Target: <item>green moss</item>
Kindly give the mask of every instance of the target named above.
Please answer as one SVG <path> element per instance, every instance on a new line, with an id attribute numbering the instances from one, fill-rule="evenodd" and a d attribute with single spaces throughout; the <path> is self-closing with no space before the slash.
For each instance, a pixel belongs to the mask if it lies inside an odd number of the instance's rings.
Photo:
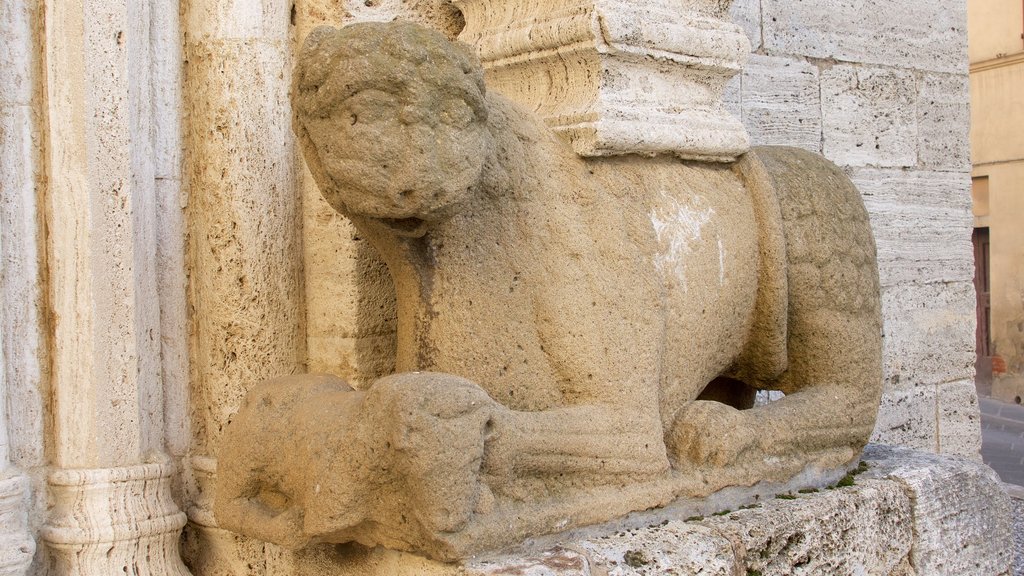
<path id="1" fill-rule="evenodd" d="M 786 493 L 788 494 L 776 494 L 775 497 L 776 499 L 785 500 L 795 500 L 797 497 L 794 495 L 790 494 Z"/>
<path id="2" fill-rule="evenodd" d="M 691 516 L 684 521 L 689 522 L 693 522 L 702 521 L 705 517 L 697 515 L 699 516 Z"/>
<path id="3" fill-rule="evenodd" d="M 747 576 L 762 576 L 762 572 L 758 570 L 748 568 L 746 572 Z"/>
<path id="4" fill-rule="evenodd" d="M 855 481 L 854 474 L 848 473 L 841 479 L 837 482 L 835 486 L 839 488 L 846 487 L 855 486 Z"/>
<path id="5" fill-rule="evenodd" d="M 636 568 L 643 566 L 649 563 L 642 551 L 636 550 L 630 550 L 624 553 L 624 560 L 627 565 L 631 567 Z"/>
<path id="6" fill-rule="evenodd" d="M 819 492 L 820 491 L 816 488 L 807 488 L 803 489 L 799 489 L 798 493 L 803 494 L 810 494 Z"/>
<path id="7" fill-rule="evenodd" d="M 723 516 L 728 514 L 732 512 L 732 510 L 730 509 L 726 509 L 726 510 L 714 513 L 713 516 Z"/>

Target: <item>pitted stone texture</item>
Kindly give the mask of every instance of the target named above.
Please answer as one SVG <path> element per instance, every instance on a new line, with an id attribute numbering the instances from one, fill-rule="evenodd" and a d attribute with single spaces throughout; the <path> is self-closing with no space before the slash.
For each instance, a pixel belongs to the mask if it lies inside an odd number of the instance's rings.
<path id="1" fill-rule="evenodd" d="M 683 3 L 661 0 L 638 3 L 619 0 L 576 0 L 567 4 L 525 0 L 516 5 L 501 6 L 478 0 L 456 1 L 467 22 L 460 39 L 475 48 L 488 74 L 488 85 L 542 117 L 551 128 L 566 137 L 580 156 L 674 154 L 686 158 L 729 162 L 749 149 L 749 139 L 741 123 L 723 109 L 721 98 L 725 83 L 741 69 L 751 47 L 742 29 L 727 20 L 730 1 L 691 0 Z"/>
<path id="2" fill-rule="evenodd" d="M 917 573 L 923 576 L 998 575 L 1008 573 L 1013 559 L 1011 511 L 1010 501 L 994 471 L 982 464 L 960 459 L 917 452 L 902 448 L 873 445 L 865 453 L 865 458 L 872 466 L 863 478 L 884 478 L 902 485 L 913 502 L 913 522 L 914 542 L 911 552 L 911 562 Z"/>
<path id="3" fill-rule="evenodd" d="M 160 574 L 170 576 L 192 576 L 179 557 L 179 538 L 187 517 L 177 509 L 171 495 L 170 486 L 171 466 L 162 464 L 146 464 L 119 468 L 58 470 L 51 474 L 49 481 L 51 504 L 50 516 L 41 534 L 47 545 L 47 573 L 80 575 L 107 574 Z"/>
<path id="4" fill-rule="evenodd" d="M 966 73 L 966 12 L 960 3 L 953 4 L 923 0 L 893 2 L 889 0 L 866 0 L 854 2 L 836 2 L 832 0 L 804 0 L 798 3 L 787 0 L 762 0 L 765 50 L 772 55 L 795 55 L 953 73 Z"/>
<path id="5" fill-rule="evenodd" d="M 682 520 L 673 520 L 655 523 L 643 528 L 623 529 L 568 541 L 563 545 L 535 554 L 472 562 L 466 565 L 466 576 L 495 576 L 501 574 L 512 574 L 528 576 L 618 576 L 633 575 L 652 576 L 666 574 L 720 576 L 732 576 L 743 573 L 732 540 L 715 529 Z"/>
<path id="6" fill-rule="evenodd" d="M 917 149 L 918 143 L 916 110 L 917 92 L 916 80 L 913 71 L 845 65 L 837 65 L 821 72 L 821 88 L 824 155 L 841 165 L 891 167 L 916 166 L 918 159 Z"/>
<path id="7" fill-rule="evenodd" d="M 861 192 L 870 215 L 877 243 L 880 278 L 883 287 L 906 287 L 913 284 L 973 281 L 974 271 L 971 238 L 971 212 L 968 175 L 963 172 L 917 171 L 859 168 L 850 170 L 851 177 Z M 973 347 L 973 340 L 964 343 Z"/>
<path id="8" fill-rule="evenodd" d="M 938 440 L 938 452 L 981 462 L 981 455 L 980 451 L 982 442 L 979 404 L 975 381 L 971 379 L 943 384 L 938 387 L 937 396 L 938 418 L 940 422 Z"/>
<path id="9" fill-rule="evenodd" d="M 799 60 L 753 55 L 745 67 L 742 76 L 742 97 L 743 119 L 753 142 L 758 145 L 780 145 L 795 146 L 814 152 L 821 152 L 821 107 L 819 99 L 819 75 L 816 67 Z"/>
<path id="10" fill-rule="evenodd" d="M 637 514 L 626 523 L 611 523 L 544 538 L 498 554 L 473 559 L 460 564 L 447 564 L 381 548 L 313 546 L 294 555 L 293 573 L 305 576 L 333 576 L 340 573 L 358 576 L 620 576 L 673 574 L 684 575 L 741 576 L 760 573 L 764 576 L 860 576 L 866 574 L 888 576 L 998 576 L 1008 573 L 1010 551 L 997 549 L 1008 544 L 1008 517 L 1004 516 L 1006 496 L 993 491 L 999 487 L 986 467 L 962 460 L 885 447 L 869 447 L 867 458 L 872 468 L 856 477 L 854 486 L 793 495 L 793 499 L 763 499 L 758 506 L 699 519 L 668 518 L 661 512 Z M 987 561 L 976 561 L 980 554 L 991 554 Z M 964 560 L 957 556 L 967 550 Z"/>
<path id="11" fill-rule="evenodd" d="M 23 576 L 31 563 L 37 545 L 30 533 L 28 512 L 29 508 L 29 482 L 27 477 L 10 468 L 5 468 L 4 463 L 0 460 L 0 576 Z"/>
<path id="12" fill-rule="evenodd" d="M 727 487 L 786 482 L 809 467 L 833 472 L 853 460 L 871 433 L 881 382 L 881 332 L 875 248 L 861 196 L 840 169 L 823 158 L 797 148 L 758 148 L 731 167 L 685 162 L 671 156 L 579 158 L 536 117 L 485 88 L 482 69 L 471 53 L 427 29 L 407 23 L 366 23 L 337 30 L 319 27 L 308 38 L 294 76 L 294 125 L 311 171 L 331 205 L 351 219 L 387 260 L 398 298 L 397 374 L 380 379 L 361 393 L 335 378 L 308 375 L 265 382 L 253 388 L 221 438 L 215 510 L 221 526 L 296 549 L 321 541 L 376 544 L 451 561 L 521 540 L 665 504 L 676 496 L 703 497 Z M 787 392 L 785 399 L 757 409 L 741 410 L 747 400 L 727 396 L 739 382 Z"/>
<path id="13" fill-rule="evenodd" d="M 186 91 L 187 95 L 186 166 L 189 178 L 189 249 L 192 356 L 192 441 L 206 454 L 215 453 L 222 426 L 238 406 L 249 385 L 270 375 L 298 371 L 303 363 L 304 343 L 303 322 L 298 201 L 292 160 L 294 151 L 287 108 L 287 75 L 281 75 L 289 56 L 284 45 L 260 40 L 206 41 L 186 44 Z"/>
<path id="14" fill-rule="evenodd" d="M 974 335 L 974 293 L 972 284 L 963 280 L 946 284 L 904 285 L 887 288 L 883 294 L 883 316 L 886 328 L 884 343 L 885 349 L 884 376 L 887 387 L 904 389 L 921 385 L 931 385 L 973 379 L 975 354 L 972 344 L 966 337 Z"/>
<path id="15" fill-rule="evenodd" d="M 921 76 L 917 112 L 919 159 L 922 166 L 930 169 L 950 171 L 960 173 L 969 171 L 971 163 L 969 143 L 970 105 L 969 80 L 965 75 L 927 74 Z"/>
<path id="16" fill-rule="evenodd" d="M 890 481 L 859 481 L 852 487 L 825 490 L 811 494 L 795 494 L 796 500 L 777 499 L 766 501 L 758 508 L 740 511 L 704 520 L 702 524 L 712 527 L 731 540 L 739 543 L 747 574 L 756 571 L 766 576 L 813 575 L 879 574 L 888 575 L 897 569 L 910 552 L 914 537 L 909 520 L 912 516 L 912 502 L 898 484 Z"/>
<path id="17" fill-rule="evenodd" d="M 914 387 L 887 387 L 882 396 L 878 417 L 872 438 L 872 442 L 898 445 L 931 452 L 937 452 L 939 423 L 935 416 L 937 412 L 937 402 L 936 385 L 921 385 Z"/>
<path id="18" fill-rule="evenodd" d="M 739 25 L 747 36 L 753 52 L 757 52 L 762 46 L 761 0 L 733 0 L 730 10 L 730 15 L 733 22 Z"/>
<path id="19" fill-rule="evenodd" d="M 305 285 L 306 334 L 309 371 L 336 374 L 358 388 L 394 370 L 395 340 L 395 314 L 394 289 L 384 263 L 365 238 L 360 236 L 348 219 L 338 214 L 323 198 L 307 169 L 302 166 L 300 174 L 303 262 Z M 317 26 L 346 24 L 363 21 L 389 21 L 397 18 L 420 23 L 441 31 L 448 38 L 455 39 L 464 26 L 462 15 L 449 0 L 379 0 L 371 2 L 344 0 L 305 0 L 294 3 L 293 37 L 302 40 Z"/>

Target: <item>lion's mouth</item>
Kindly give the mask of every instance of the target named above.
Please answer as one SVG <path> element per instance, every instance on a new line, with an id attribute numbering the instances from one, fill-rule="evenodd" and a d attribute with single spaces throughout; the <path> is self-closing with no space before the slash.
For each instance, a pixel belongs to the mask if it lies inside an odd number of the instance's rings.
<path id="1" fill-rule="evenodd" d="M 420 218 L 411 217 L 398 219 L 382 218 L 378 220 L 399 236 L 412 237 L 418 237 L 422 236 L 427 232 L 430 222 Z"/>

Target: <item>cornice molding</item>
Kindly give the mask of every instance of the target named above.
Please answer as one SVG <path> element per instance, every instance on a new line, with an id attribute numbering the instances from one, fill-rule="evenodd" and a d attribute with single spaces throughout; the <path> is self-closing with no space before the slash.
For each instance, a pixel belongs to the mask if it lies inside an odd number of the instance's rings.
<path id="1" fill-rule="evenodd" d="M 972 74 L 1007 67 L 1024 64 L 1024 50 L 1017 53 L 977 62 L 970 65 L 970 73 Z"/>

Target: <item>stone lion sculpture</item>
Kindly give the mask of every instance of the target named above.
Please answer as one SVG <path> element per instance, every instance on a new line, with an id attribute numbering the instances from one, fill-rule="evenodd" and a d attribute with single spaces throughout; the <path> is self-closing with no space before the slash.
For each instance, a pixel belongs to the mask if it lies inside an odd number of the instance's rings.
<path id="1" fill-rule="evenodd" d="M 223 527 L 296 548 L 314 542 L 357 542 L 415 551 L 446 561 L 522 539 L 666 504 L 679 496 L 702 497 L 727 487 L 784 481 L 805 470 L 841 470 L 857 459 L 873 428 L 881 387 L 881 327 L 875 246 L 858 191 L 836 167 L 817 155 L 790 148 L 758 148 L 731 165 L 688 162 L 672 157 L 580 158 L 534 116 L 486 89 L 480 65 L 468 49 L 416 25 L 399 22 L 316 29 L 305 42 L 293 79 L 294 128 L 323 196 L 367 236 L 386 261 L 398 292 L 397 372 L 360 391 L 329 375 L 290 376 L 256 385 L 227 429 L 220 453 L 216 513 Z M 784 399 L 753 409 L 756 390 L 782 390 Z"/>

